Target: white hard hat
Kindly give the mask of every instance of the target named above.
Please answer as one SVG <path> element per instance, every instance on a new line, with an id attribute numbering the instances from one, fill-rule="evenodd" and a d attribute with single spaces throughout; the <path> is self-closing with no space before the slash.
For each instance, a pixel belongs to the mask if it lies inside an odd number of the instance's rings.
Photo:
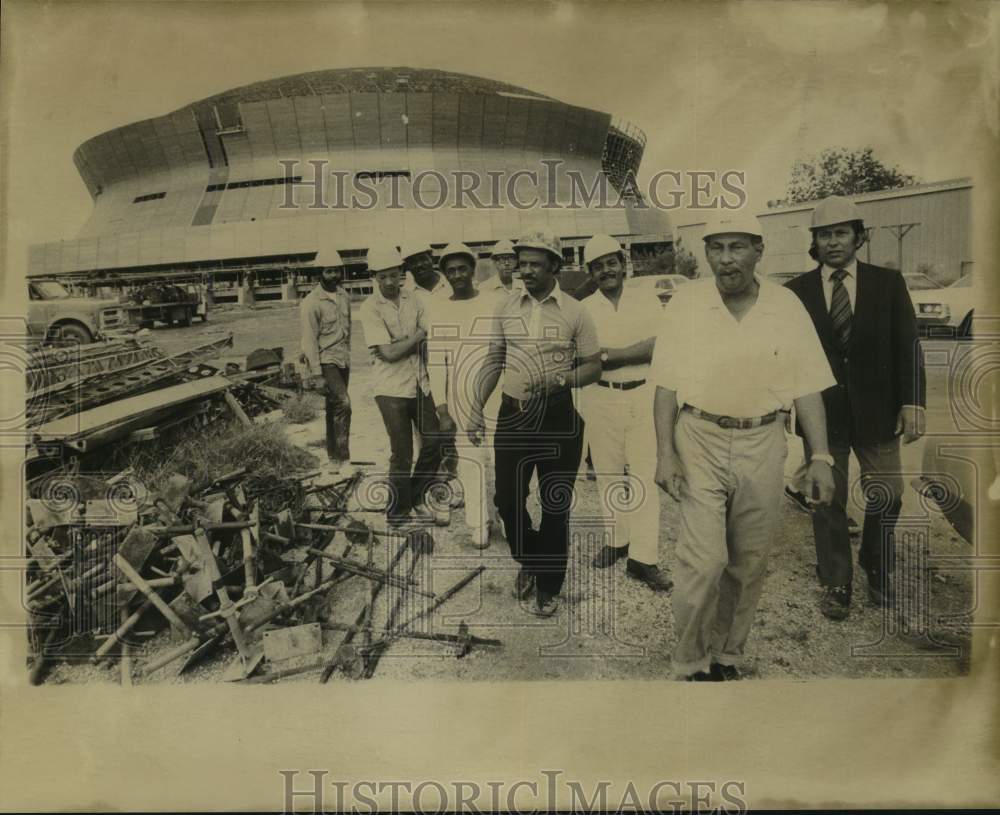
<path id="1" fill-rule="evenodd" d="M 317 254 L 313 262 L 313 266 L 322 268 L 333 267 L 339 267 L 345 265 L 338 251 L 333 249 L 320 249 Z"/>
<path id="2" fill-rule="evenodd" d="M 763 239 L 763 232 L 757 217 L 749 213 L 741 213 L 719 212 L 710 217 L 706 225 L 703 235 L 704 240 L 714 235 L 734 233 L 751 235 Z"/>
<path id="3" fill-rule="evenodd" d="M 562 251 L 562 247 L 560 239 L 554 235 L 546 232 L 536 231 L 518 240 L 515 245 L 515 251 L 523 249 L 535 249 L 545 251 L 549 253 L 561 261 L 563 260 Z"/>
<path id="4" fill-rule="evenodd" d="M 584 245 L 584 263 L 587 265 L 601 257 L 616 253 L 623 253 L 623 249 L 616 239 L 606 234 L 596 234 Z"/>
<path id="5" fill-rule="evenodd" d="M 822 200 L 813 211 L 810 229 L 815 229 L 827 226 L 855 221 L 863 222 L 863 218 L 857 205 L 847 197 L 832 195 Z"/>
<path id="6" fill-rule="evenodd" d="M 402 266 L 402 259 L 398 250 L 391 244 L 374 245 L 368 249 L 367 258 L 366 257 L 369 272 L 373 273 L 383 270 Z"/>
<path id="7" fill-rule="evenodd" d="M 512 242 L 506 239 L 501 239 L 493 246 L 491 253 L 491 257 L 495 257 L 499 255 L 514 255 L 515 251 Z"/>
<path id="8" fill-rule="evenodd" d="M 463 243 L 457 242 L 446 246 L 441 255 L 439 261 L 439 267 L 443 272 L 445 260 L 450 256 L 459 255 L 466 255 L 470 260 L 474 268 L 476 264 L 476 255 L 468 246 Z"/>
<path id="9" fill-rule="evenodd" d="M 406 241 L 401 248 L 400 255 L 403 260 L 427 252 L 429 253 L 433 251 L 428 243 L 419 241 Z"/>

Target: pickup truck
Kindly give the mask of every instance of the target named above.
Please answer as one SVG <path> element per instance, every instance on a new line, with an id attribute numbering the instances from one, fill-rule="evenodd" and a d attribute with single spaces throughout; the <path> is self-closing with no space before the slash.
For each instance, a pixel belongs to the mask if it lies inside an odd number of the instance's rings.
<path id="1" fill-rule="evenodd" d="M 167 284 L 142 286 L 131 293 L 132 307 L 138 310 L 138 321 L 141 328 L 152 328 L 156 321 L 169 325 L 190 326 L 194 316 L 199 316 L 204 323 L 208 318 L 208 307 L 203 293 L 198 287 Z"/>
<path id="2" fill-rule="evenodd" d="M 28 309 L 28 328 L 31 335 L 45 342 L 61 339 L 86 344 L 115 333 L 135 330 L 137 326 L 136 312 L 132 307 L 114 300 L 74 296 L 61 284 L 54 280 L 28 281 L 29 304 Z"/>

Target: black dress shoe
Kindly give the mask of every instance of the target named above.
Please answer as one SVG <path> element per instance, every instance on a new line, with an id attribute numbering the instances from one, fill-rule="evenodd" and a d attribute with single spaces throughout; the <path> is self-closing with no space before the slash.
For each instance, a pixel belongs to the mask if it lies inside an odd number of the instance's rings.
<path id="1" fill-rule="evenodd" d="M 535 586 L 535 578 L 522 567 L 519 571 L 515 579 L 512 593 L 515 599 L 523 600 L 529 597 Z"/>
<path id="2" fill-rule="evenodd" d="M 654 565 L 644 564 L 630 558 L 627 562 L 626 575 L 643 583 L 655 592 L 669 592 L 673 586 L 673 582 L 661 573 L 658 567 Z"/>
<path id="3" fill-rule="evenodd" d="M 605 545 L 593 559 L 592 564 L 593 568 L 607 568 L 611 566 L 620 559 L 628 554 L 629 548 L 627 545 L 622 547 L 613 547 Z"/>
<path id="4" fill-rule="evenodd" d="M 735 666 L 721 664 L 713 662 L 710 667 L 710 674 L 712 681 L 734 681 L 742 679 L 741 674 Z"/>
<path id="5" fill-rule="evenodd" d="M 849 587 L 824 587 L 823 594 L 820 601 L 820 609 L 822 614 L 829 619 L 839 621 L 846 619 L 849 615 L 849 611 L 851 599 L 851 593 Z"/>
<path id="6" fill-rule="evenodd" d="M 698 671 L 684 677 L 684 681 L 715 681 L 710 673 L 703 671 Z"/>

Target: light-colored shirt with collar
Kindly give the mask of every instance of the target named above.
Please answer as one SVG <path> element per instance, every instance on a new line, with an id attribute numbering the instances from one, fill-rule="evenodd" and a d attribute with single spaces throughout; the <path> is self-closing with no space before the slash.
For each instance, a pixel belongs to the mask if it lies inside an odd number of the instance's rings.
<path id="1" fill-rule="evenodd" d="M 857 278 L 858 264 L 855 258 L 851 263 L 844 267 L 847 273 L 843 280 L 843 284 L 847 292 L 853 313 L 856 307 Z M 831 306 L 833 289 L 835 282 L 831 277 L 836 268 L 823 264 L 821 271 L 824 295 L 828 312 Z"/>
<path id="2" fill-rule="evenodd" d="M 581 301 L 593 317 L 601 345 L 606 348 L 624 348 L 656 336 L 661 331 L 664 310 L 653 290 L 644 290 L 628 284 L 626 279 L 617 306 L 599 290 L 588 296 Z M 649 363 L 628 365 L 603 371 L 600 380 L 611 382 L 626 382 L 647 379 Z"/>
<path id="3" fill-rule="evenodd" d="M 530 386 L 547 380 L 559 373 L 568 374 L 576 365 L 577 360 L 596 356 L 600 349 L 597 332 L 593 319 L 585 307 L 579 302 L 563 293 L 557 283 L 551 292 L 539 302 L 526 291 L 498 302 L 493 315 L 497 336 L 495 341 L 504 346 L 506 351 L 503 390 L 508 396 L 522 400 L 528 399 L 532 392 Z"/>
<path id="4" fill-rule="evenodd" d="M 714 279 L 695 280 L 678 290 L 664 310 L 662 328 L 657 338 L 650 374 L 654 384 L 677 392 L 678 408 L 686 404 L 714 414 L 750 419 L 783 409 L 788 410 L 796 398 L 821 391 L 836 384 L 810 316 L 794 292 L 756 277 L 759 289 L 756 303 L 737 321 L 721 298 Z"/>
<path id="5" fill-rule="evenodd" d="M 412 275 L 408 271 L 401 286 L 401 290 L 417 294 L 425 298 L 440 298 L 438 297 L 450 298 L 452 294 L 452 290 L 450 285 L 445 277 L 443 273 L 438 272 L 438 279 L 432 289 L 428 290 L 418 285 Z"/>
<path id="6" fill-rule="evenodd" d="M 524 291 L 524 286 L 522 280 L 516 277 L 512 279 L 511 286 L 508 290 L 499 277 L 499 273 L 487 278 L 477 285 L 478 289 L 482 292 L 500 297 L 509 296 L 520 293 Z"/>
<path id="7" fill-rule="evenodd" d="M 328 293 L 319 283 L 300 303 L 301 346 L 312 375 L 320 375 L 322 364 L 334 364 L 342 368 L 350 366 L 351 317 L 349 296 L 343 288 Z"/>
<path id="8" fill-rule="evenodd" d="M 364 331 L 366 345 L 369 349 L 413 336 L 419 328 L 427 332 L 426 307 L 422 299 L 411 292 L 401 290 L 397 304 L 384 298 L 376 285 L 374 292 L 361 305 L 358 316 Z M 416 398 L 419 391 L 425 394 L 431 392 L 425 366 L 421 353 L 417 352 L 395 362 L 387 362 L 372 355 L 373 374 L 372 381 L 372 393 L 376 396 L 388 396 L 404 398 Z"/>

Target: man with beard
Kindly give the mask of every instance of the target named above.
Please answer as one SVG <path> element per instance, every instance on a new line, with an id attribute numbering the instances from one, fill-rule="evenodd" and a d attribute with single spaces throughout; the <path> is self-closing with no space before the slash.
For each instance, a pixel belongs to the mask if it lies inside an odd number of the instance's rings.
<path id="1" fill-rule="evenodd" d="M 496 330 L 485 361 L 477 374 L 468 436 L 474 445 L 482 444 L 485 431 L 483 408 L 504 371 L 503 391 L 495 434 L 496 504 L 512 554 L 521 567 L 514 584 L 514 596 L 522 601 L 537 589 L 533 613 L 547 618 L 556 612 L 566 573 L 569 538 L 569 515 L 582 448 L 582 424 L 571 399 L 571 390 L 595 382 L 600 376 L 599 344 L 592 318 L 581 304 L 564 294 L 556 282 L 563 258 L 559 239 L 551 235 L 536 232 L 515 244 L 524 292 L 500 301 L 493 315 Z M 534 530 L 526 505 L 530 480 L 537 473 L 542 516 L 539 528 Z"/>
<path id="2" fill-rule="evenodd" d="M 793 405 L 813 451 L 806 484 L 819 504 L 830 502 L 833 492 L 832 457 L 827 453 L 825 419 L 821 392 L 834 381 L 808 314 L 795 296 L 782 287 L 761 280 L 754 272 L 765 248 L 756 217 L 735 215 L 713 218 L 704 235 L 706 254 L 714 279 L 693 281 L 679 289 L 665 309 L 651 370 L 656 387 L 654 409 L 658 451 L 656 483 L 680 503 L 674 570 L 673 615 L 677 641 L 672 663 L 677 678 L 695 681 L 723 681 L 741 678 L 738 670 L 765 578 L 768 550 L 779 514 L 786 447 L 783 416 Z"/>
<path id="3" fill-rule="evenodd" d="M 349 394 L 351 319 L 349 295 L 341 287 L 344 265 L 338 251 L 319 252 L 314 263 L 320 270 L 320 282 L 304 299 L 300 305 L 301 345 L 310 377 L 310 385 L 325 398 L 326 432 L 326 447 L 331 474 L 336 474 L 346 466 L 350 459 L 349 444 L 351 417 L 351 406 Z"/>
<path id="4" fill-rule="evenodd" d="M 371 355 L 373 368 L 372 391 L 383 420 L 390 443 L 389 481 L 391 486 L 387 518 L 390 526 L 406 523 L 411 512 L 423 521 L 433 517 L 426 506 L 427 491 L 435 481 L 440 458 L 440 440 L 439 427 L 421 350 L 428 328 L 425 303 L 418 295 L 402 290 L 402 259 L 394 246 L 374 246 L 368 250 L 367 265 L 375 280 L 375 289 L 359 308 L 359 317 Z M 421 434 L 418 460 L 413 464 L 414 428 Z"/>
<path id="5" fill-rule="evenodd" d="M 814 510 L 813 521 L 819 581 L 824 590 L 819 610 L 831 620 L 847 618 L 852 597 L 853 561 L 846 513 L 849 454 L 853 450 L 859 462 L 863 490 L 867 500 L 858 561 L 866 573 L 869 601 L 884 608 L 893 605 L 890 577 L 894 568 L 894 531 L 902 500 L 903 484 L 900 466 L 900 434 L 907 445 L 923 434 L 926 383 L 914 310 L 901 272 L 860 263 L 855 255 L 866 239 L 863 219 L 856 205 L 847 198 L 832 195 L 816 205 L 811 222 L 812 244 L 809 252 L 821 265 L 785 284 L 800 298 L 814 323 L 837 383 L 823 391 L 827 428 L 833 458 L 836 489 L 832 505 Z M 804 451 L 808 460 L 811 448 L 807 437 Z"/>
<path id="6" fill-rule="evenodd" d="M 627 555 L 626 574 L 656 592 L 668 592 L 673 584 L 658 569 L 659 518 L 660 508 L 659 493 L 653 481 L 656 465 L 656 448 L 653 427 L 651 389 L 646 382 L 657 334 L 661 327 L 662 309 L 656 297 L 626 285 L 624 252 L 616 239 L 604 234 L 594 235 L 584 247 L 584 263 L 598 290 L 582 301 L 594 320 L 601 343 L 601 379 L 581 390 L 579 406 L 584 419 L 604 515 L 614 519 L 614 537 L 595 556 L 593 566 L 605 569 Z M 629 508 L 615 510 L 615 494 L 627 490 Z"/>
<path id="7" fill-rule="evenodd" d="M 442 433 L 462 440 L 462 446 L 457 449 L 457 473 L 463 492 L 466 523 L 471 531 L 473 547 L 483 549 L 490 544 L 490 522 L 485 497 L 488 470 L 491 464 L 488 446 L 469 446 L 467 434 L 471 426 L 473 389 L 484 351 L 493 335 L 491 313 L 495 304 L 487 294 L 478 291 L 474 283 L 475 255 L 469 247 L 459 242 L 447 246 L 440 258 L 440 267 L 453 292 L 450 298 L 437 298 L 429 305 L 428 372 L 433 396 Z"/>

